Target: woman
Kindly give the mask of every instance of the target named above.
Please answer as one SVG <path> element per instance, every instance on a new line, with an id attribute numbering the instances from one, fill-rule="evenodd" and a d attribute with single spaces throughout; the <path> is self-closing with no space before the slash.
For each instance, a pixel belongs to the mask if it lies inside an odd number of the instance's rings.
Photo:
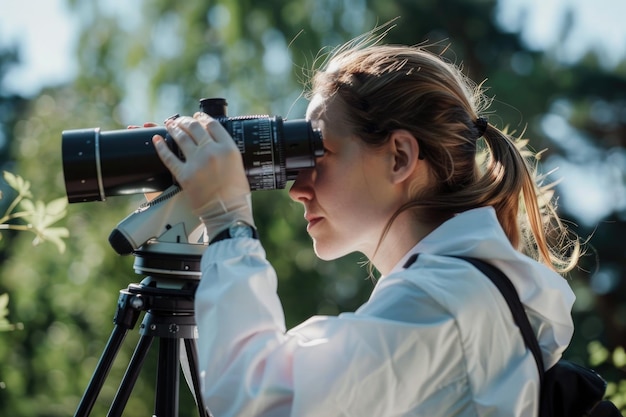
<path id="1" fill-rule="evenodd" d="M 355 312 L 334 317 L 314 317 L 286 333 L 282 308 L 276 294 L 277 277 L 256 237 L 249 199 L 249 189 L 237 147 L 220 124 L 202 113 L 167 122 L 167 128 L 185 154 L 186 163 L 173 156 L 159 136 L 153 141 L 161 157 L 189 195 L 193 207 L 206 224 L 211 241 L 202 259 L 203 278 L 196 294 L 199 360 L 205 402 L 215 416 L 534 416 L 538 406 L 538 375 L 536 363 L 524 344 L 501 295 L 491 282 L 468 262 L 454 257 L 460 255 L 483 259 L 501 269 L 515 284 L 538 338 L 546 368 L 557 362 L 574 332 L 570 312 L 575 296 L 559 273 L 572 268 L 578 257 L 578 245 L 565 246 L 566 233 L 549 203 L 539 201 L 539 188 L 515 141 L 479 116 L 487 101 L 457 68 L 421 48 L 352 43 L 335 52 L 325 69 L 314 75 L 307 117 L 322 133 L 326 151 L 313 168 L 300 172 L 289 192 L 292 199 L 303 204 L 316 255 L 327 261 L 359 250 L 382 275 L 367 302 Z M 482 167 L 477 161 L 481 136 L 488 156 Z M 235 237 L 237 227 L 245 237 Z"/>

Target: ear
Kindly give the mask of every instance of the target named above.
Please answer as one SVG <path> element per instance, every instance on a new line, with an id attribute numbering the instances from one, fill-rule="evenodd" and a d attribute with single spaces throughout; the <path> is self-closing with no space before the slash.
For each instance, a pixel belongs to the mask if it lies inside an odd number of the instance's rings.
<path id="1" fill-rule="evenodd" d="M 417 140 L 411 133 L 406 130 L 401 129 L 393 132 L 390 139 L 389 143 L 393 159 L 393 163 L 391 175 L 393 183 L 401 183 L 412 175 L 418 163 L 419 155 L 419 145 Z"/>

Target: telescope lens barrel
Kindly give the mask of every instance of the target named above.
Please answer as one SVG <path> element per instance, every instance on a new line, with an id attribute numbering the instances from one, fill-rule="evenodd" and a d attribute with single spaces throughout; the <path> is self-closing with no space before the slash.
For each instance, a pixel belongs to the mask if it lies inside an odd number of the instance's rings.
<path id="1" fill-rule="evenodd" d="M 125 195 L 161 191 L 174 183 L 171 173 L 162 163 L 151 141 L 155 134 L 163 136 L 173 151 L 178 152 L 176 145 L 163 126 L 159 127 L 103 131 L 98 128 L 67 130 L 62 132 L 62 150 L 66 192 L 70 203 L 104 200 L 109 196 Z M 245 170 L 252 190 L 284 188 L 286 181 L 295 179 L 300 170 L 315 167 L 315 159 L 323 154 L 322 136 L 319 130 L 312 129 L 310 122 L 303 119 L 285 120 L 278 116 L 242 116 L 230 118 L 224 116 L 217 118 L 234 139 L 242 155 Z"/>
<path id="2" fill-rule="evenodd" d="M 103 200 L 108 196 L 142 193 L 163 190 L 173 183 L 172 177 L 162 163 L 151 141 L 153 135 L 158 134 L 165 137 L 167 133 L 164 127 L 107 131 L 102 131 L 98 128 L 71 130 L 62 132 L 62 147 L 65 182 L 69 203 Z"/>

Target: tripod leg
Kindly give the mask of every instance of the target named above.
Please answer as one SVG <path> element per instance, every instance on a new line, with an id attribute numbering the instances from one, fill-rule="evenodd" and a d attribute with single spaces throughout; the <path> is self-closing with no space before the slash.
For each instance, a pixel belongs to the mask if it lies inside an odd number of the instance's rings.
<path id="1" fill-rule="evenodd" d="M 200 417 L 211 417 L 211 415 L 205 406 L 201 391 L 198 370 L 197 347 L 195 339 L 184 339 L 186 355 L 189 365 L 189 371 L 191 375 L 191 382 L 198 409 L 198 413 Z"/>
<path id="2" fill-rule="evenodd" d="M 109 417 L 120 417 L 122 414 L 139 375 L 141 368 L 154 339 L 152 336 L 142 336 L 140 339 L 134 352 L 128 367 L 107 415 Z"/>
<path id="3" fill-rule="evenodd" d="M 178 417 L 180 376 L 180 346 L 179 339 L 173 338 L 163 338 L 160 340 L 159 357 L 159 365 L 157 373 L 157 379 L 154 417 Z"/>
<path id="4" fill-rule="evenodd" d="M 75 413 L 75 417 L 81 417 L 89 415 L 101 390 L 121 345 L 125 338 L 127 329 L 123 329 L 116 325 L 103 352 L 96 368 Z"/>
<path id="5" fill-rule="evenodd" d="M 128 331 L 134 327 L 140 312 L 132 304 L 134 296 L 127 291 L 120 291 L 120 296 L 118 300 L 118 308 L 114 320 L 115 326 L 112 332 L 95 370 L 76 411 L 75 417 L 85 417 L 89 415 L 101 390 L 103 385 Z"/>

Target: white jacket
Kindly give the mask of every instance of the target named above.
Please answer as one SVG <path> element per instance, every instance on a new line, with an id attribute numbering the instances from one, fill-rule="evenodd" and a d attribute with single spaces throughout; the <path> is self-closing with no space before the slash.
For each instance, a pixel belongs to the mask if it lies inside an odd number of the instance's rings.
<path id="1" fill-rule="evenodd" d="M 514 283 L 540 341 L 546 367 L 556 363 L 574 331 L 570 312 L 575 298 L 567 283 L 561 276 L 514 250 L 500 227 L 493 208 L 480 208 L 460 214 L 440 226 L 412 249 L 391 273 L 379 280 L 368 301 L 354 313 L 345 313 L 336 317 L 316 316 L 286 333 L 282 308 L 276 293 L 277 279 L 260 243 L 252 239 L 229 239 L 210 245 L 202 259 L 203 277 L 196 295 L 196 316 L 199 334 L 198 346 L 203 398 L 215 417 L 244 416 L 300 417 L 369 416 L 383 417 L 406 416 L 535 416 L 538 396 L 538 372 L 532 354 L 526 348 L 504 300 L 492 282 L 467 262 L 443 255 L 464 255 L 488 260 L 503 271 Z M 412 253 L 420 253 L 418 260 L 406 270 L 401 267 Z"/>

